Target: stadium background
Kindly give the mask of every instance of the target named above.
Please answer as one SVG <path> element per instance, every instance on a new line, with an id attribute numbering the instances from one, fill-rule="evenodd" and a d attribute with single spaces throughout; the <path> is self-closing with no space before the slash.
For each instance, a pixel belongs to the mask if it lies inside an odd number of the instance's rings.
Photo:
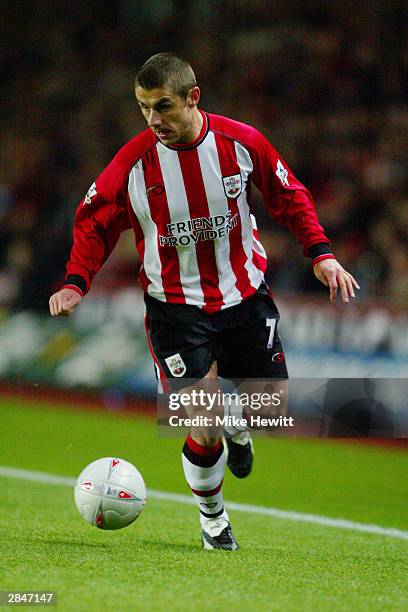
<path id="1" fill-rule="evenodd" d="M 263 2 L 201 0 L 186 3 L 175 0 L 87 2 L 40 1 L 37 5 L 21 0 L 16 3 L 2 3 L 2 177 L 0 193 L 0 377 L 55 381 L 66 386 L 87 388 L 101 385 L 141 392 L 153 387 L 153 371 L 146 361 L 140 290 L 137 286 L 137 262 L 130 232 L 126 233 L 78 313 L 71 321 L 54 322 L 47 319 L 48 296 L 61 285 L 71 239 L 71 228 L 75 208 L 88 187 L 122 145 L 145 126 L 134 99 L 133 82 L 138 67 L 154 52 L 172 49 L 191 60 L 202 88 L 202 108 L 247 122 L 263 131 L 314 195 L 320 217 L 341 263 L 356 276 L 362 288 L 355 305 L 332 307 L 292 236 L 269 220 L 259 199 L 256 213 L 270 261 L 269 279 L 282 312 L 281 333 L 286 343 L 292 376 L 314 376 L 318 366 L 321 376 L 405 376 L 408 363 L 408 264 L 406 208 L 408 195 L 407 159 L 408 108 L 404 94 L 408 88 L 408 47 L 403 24 L 407 22 L 407 4 L 397 1 L 384 2 L 341 3 L 285 1 Z M 95 354 L 108 356 L 109 348 L 117 348 L 118 360 L 92 359 Z"/>
<path id="2" fill-rule="evenodd" d="M 144 336 L 142 295 L 136 281 L 138 265 L 130 235 L 126 233 L 73 318 L 54 320 L 48 314 L 48 295 L 60 287 L 71 242 L 71 228 L 76 205 L 119 147 L 145 126 L 133 97 L 133 79 L 138 67 L 151 54 L 168 49 L 185 55 L 193 64 L 202 88 L 202 108 L 253 124 L 264 132 L 316 198 L 319 216 L 342 263 L 356 276 L 362 288 L 354 304 L 330 306 L 326 289 L 319 285 L 293 238 L 269 221 L 258 199 L 257 216 L 271 264 L 268 274 L 282 315 L 281 328 L 292 376 L 405 377 L 408 370 L 408 239 L 407 214 L 408 54 L 406 2 L 393 0 L 332 3 L 324 1 L 196 0 L 103 1 L 20 0 L 0 2 L 2 67 L 1 73 L 0 296 L 0 503 L 3 510 L 0 538 L 0 589 L 56 589 L 62 610 L 191 610 L 191 602 L 204 601 L 215 610 L 232 610 L 244 606 L 256 610 L 407 610 L 406 556 L 407 524 L 407 453 L 401 448 L 338 441 L 257 439 L 254 473 L 244 482 L 225 474 L 225 499 L 250 506 L 229 512 L 242 550 L 233 558 L 222 555 L 205 557 L 200 549 L 196 515 L 181 494 L 188 494 L 180 464 L 180 439 L 158 439 L 154 420 L 120 409 L 139 407 L 154 394 L 153 371 Z M 93 529 L 82 520 L 73 505 L 71 480 L 95 457 L 122 456 L 140 467 L 150 490 L 146 510 L 134 526 L 113 534 Z M 90 402 L 71 390 L 94 392 Z M 175 494 L 182 503 L 166 500 L 163 494 Z M 55 475 L 64 477 L 65 486 L 56 486 Z"/>

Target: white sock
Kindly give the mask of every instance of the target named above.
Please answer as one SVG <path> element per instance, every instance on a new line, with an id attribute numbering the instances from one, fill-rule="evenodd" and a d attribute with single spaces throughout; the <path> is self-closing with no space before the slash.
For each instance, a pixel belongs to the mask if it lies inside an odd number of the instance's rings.
<path id="1" fill-rule="evenodd" d="M 221 517 L 228 520 L 228 516 L 224 509 L 222 490 L 222 485 L 226 460 L 222 443 L 221 441 L 214 448 L 209 448 L 201 446 L 188 435 L 182 451 L 182 459 L 184 472 L 187 482 L 191 489 L 194 498 L 200 510 L 200 521 L 203 526 L 207 521 Z"/>
<path id="2" fill-rule="evenodd" d="M 228 419 L 227 424 L 222 428 L 227 436 L 231 437 L 238 433 L 243 431 L 247 431 L 247 427 L 239 425 L 233 423 L 239 421 L 243 418 L 243 407 L 241 403 L 239 397 L 237 393 L 238 397 L 233 399 L 226 397 L 224 405 L 224 414 Z"/>

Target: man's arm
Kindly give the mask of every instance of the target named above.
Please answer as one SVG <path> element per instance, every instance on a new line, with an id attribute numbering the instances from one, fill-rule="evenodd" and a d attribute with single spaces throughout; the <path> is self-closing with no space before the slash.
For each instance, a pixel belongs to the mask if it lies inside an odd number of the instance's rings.
<path id="1" fill-rule="evenodd" d="M 121 202 L 120 193 L 116 202 L 110 202 L 97 191 L 98 181 L 90 189 L 78 207 L 74 223 L 73 242 L 70 259 L 67 264 L 64 288 L 52 295 L 49 301 L 50 312 L 51 316 L 68 316 L 79 304 L 89 289 L 93 279 L 114 248 L 122 231 L 131 227 L 125 204 Z"/>
<path id="2" fill-rule="evenodd" d="M 329 287 L 330 293 L 330 302 L 335 302 L 337 295 L 337 290 L 340 289 L 342 301 L 346 302 L 355 297 L 354 289 L 359 289 L 359 285 L 350 273 L 344 269 L 336 259 L 330 248 L 330 242 L 318 220 L 315 204 L 312 196 L 302 183 L 296 178 L 286 163 L 263 135 L 257 132 L 254 141 L 253 155 L 254 159 L 254 169 L 253 173 L 254 183 L 262 192 L 267 210 L 275 221 L 287 227 L 296 237 L 303 247 L 304 254 L 312 259 L 313 270 L 316 277 L 325 285 Z"/>

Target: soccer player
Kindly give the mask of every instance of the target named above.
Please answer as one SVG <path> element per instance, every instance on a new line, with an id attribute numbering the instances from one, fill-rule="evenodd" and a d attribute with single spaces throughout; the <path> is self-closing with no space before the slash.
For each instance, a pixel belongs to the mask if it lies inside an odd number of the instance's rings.
<path id="1" fill-rule="evenodd" d="M 136 248 L 141 259 L 140 282 L 145 293 L 147 337 L 159 380 L 191 388 L 191 381 L 197 381 L 197 386 L 220 376 L 229 379 L 261 378 L 286 380 L 288 376 L 283 350 L 277 329 L 279 314 L 264 280 L 267 261 L 251 207 L 250 188 L 252 183 L 261 190 L 266 208 L 275 221 L 288 227 L 301 244 L 305 255 L 310 258 L 315 276 L 330 289 L 330 301 L 335 302 L 338 288 L 345 303 L 359 286 L 330 251 L 330 243 L 318 221 L 312 196 L 296 178 L 284 160 L 262 134 L 252 127 L 224 117 L 208 114 L 198 107 L 201 92 L 190 64 L 174 54 L 160 53 L 148 59 L 137 74 L 135 85 L 136 98 L 149 127 L 123 147 L 92 185 L 78 207 L 74 225 L 73 245 L 63 288 L 50 297 L 50 311 L 53 316 L 71 314 L 89 289 L 93 278 L 110 254 L 123 230 L 133 227 Z M 193 432 L 187 437 L 182 454 L 184 473 L 200 512 L 203 545 L 207 549 L 238 549 L 223 502 L 222 487 L 226 459 L 221 438 Z M 238 477 L 249 475 L 252 463 L 252 445 L 247 431 L 229 431 L 226 436 L 229 468 Z"/>

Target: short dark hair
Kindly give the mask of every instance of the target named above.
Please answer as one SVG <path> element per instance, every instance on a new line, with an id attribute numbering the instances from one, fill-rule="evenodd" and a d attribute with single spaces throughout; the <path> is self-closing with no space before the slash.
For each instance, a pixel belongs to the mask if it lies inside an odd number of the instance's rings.
<path id="1" fill-rule="evenodd" d="M 171 87 L 172 91 L 183 99 L 187 97 L 189 90 L 197 85 L 196 78 L 189 62 L 173 53 L 158 53 L 149 58 L 140 69 L 136 76 L 135 85 L 147 90 L 165 86 Z"/>

